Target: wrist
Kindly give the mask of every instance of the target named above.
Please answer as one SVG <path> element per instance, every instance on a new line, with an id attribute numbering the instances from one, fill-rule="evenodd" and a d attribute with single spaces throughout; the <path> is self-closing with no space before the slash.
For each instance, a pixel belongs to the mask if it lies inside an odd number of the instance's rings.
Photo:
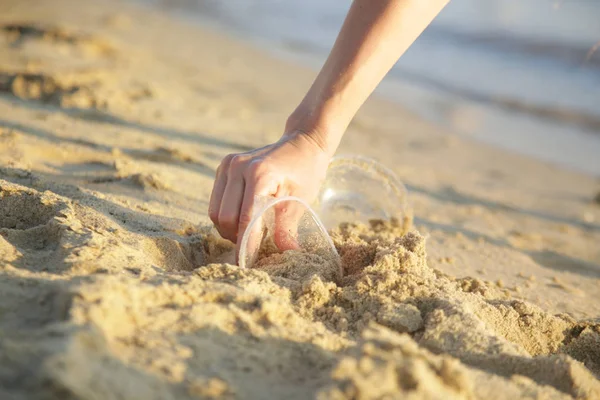
<path id="1" fill-rule="evenodd" d="M 284 137 L 293 134 L 301 134 L 318 146 L 331 158 L 335 153 L 347 126 L 341 119 L 328 111 L 326 107 L 320 106 L 307 105 L 303 101 L 288 118 L 286 123 Z"/>

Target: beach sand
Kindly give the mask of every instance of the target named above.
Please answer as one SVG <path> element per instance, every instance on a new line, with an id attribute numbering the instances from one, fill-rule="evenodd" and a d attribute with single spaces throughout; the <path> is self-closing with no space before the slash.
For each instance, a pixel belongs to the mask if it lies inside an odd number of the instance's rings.
<path id="1" fill-rule="evenodd" d="M 552 399 L 600 399 L 600 231 L 599 180 L 459 137 L 419 119 L 394 104 L 372 97 L 354 120 L 338 153 L 360 154 L 381 160 L 407 185 L 415 224 L 410 232 L 382 223 L 343 226 L 331 233 L 342 258 L 342 275 L 326 261 L 287 252 L 251 270 L 230 265 L 233 246 L 214 235 L 206 213 L 215 168 L 224 155 L 264 145 L 278 139 L 286 118 L 313 79 L 316 72 L 274 58 L 249 45 L 150 9 L 114 0 L 98 2 L 9 0 L 0 3 L 0 399 L 183 399 L 187 398 L 452 399 L 529 398 Z"/>

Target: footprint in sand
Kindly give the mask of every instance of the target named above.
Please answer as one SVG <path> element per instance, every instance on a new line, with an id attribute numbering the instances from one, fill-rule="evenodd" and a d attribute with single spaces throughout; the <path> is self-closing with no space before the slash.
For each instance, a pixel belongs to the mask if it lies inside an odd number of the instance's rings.
<path id="1" fill-rule="evenodd" d="M 172 227 L 162 226 L 161 221 L 148 215 L 125 209 L 91 196 L 82 195 L 86 205 L 71 200 L 48 191 L 42 193 L 30 188 L 0 180 L 0 263 L 31 271 L 56 274 L 123 273 L 119 260 L 128 259 L 128 269 L 150 272 L 155 267 L 171 271 L 191 270 L 203 263 L 206 256 L 205 235 L 200 232 L 185 232 L 175 229 L 175 220 Z M 151 185 L 142 176 L 140 185 Z"/>
<path id="2" fill-rule="evenodd" d="M 157 174 L 149 173 L 136 173 L 128 175 L 119 174 L 94 178 L 88 181 L 90 183 L 100 184 L 105 183 L 119 183 L 132 186 L 136 188 L 144 190 L 144 191 L 153 189 L 158 190 L 170 190 L 171 186 L 161 177 Z"/>
<path id="3" fill-rule="evenodd" d="M 52 76 L 39 73 L 16 72 L 0 71 L 0 93 L 7 93 L 23 100 L 35 100 L 47 104 L 54 105 L 65 108 L 76 108 L 83 109 L 96 108 L 101 106 L 100 102 L 95 95 L 91 85 L 83 83 L 71 84 L 64 82 Z"/>
<path id="4" fill-rule="evenodd" d="M 153 98 L 156 92 L 146 83 L 135 82 L 127 87 L 105 87 L 108 81 L 112 83 L 112 69 L 98 69 L 98 65 L 82 68 L 79 61 L 74 64 L 79 66 L 66 71 L 62 66 L 61 73 L 49 72 L 39 69 L 45 62 L 43 57 L 33 68 L 21 69 L 0 69 L 0 94 L 4 92 L 24 100 L 33 100 L 69 109 L 93 109 L 106 110 L 109 104 L 134 103 Z M 59 54 L 62 61 L 68 56 L 73 56 L 77 59 L 106 59 L 112 63 L 118 55 L 115 47 L 103 40 L 87 34 L 72 32 L 62 28 L 30 24 L 8 23 L 0 26 L 0 43 L 7 43 L 11 47 L 27 54 L 27 44 L 36 44 L 36 54 L 44 54 L 40 47 L 46 47 L 48 57 L 52 58 Z"/>
<path id="5" fill-rule="evenodd" d="M 67 72 L 59 74 L 49 74 L 38 72 L 0 70 L 0 94 L 5 93 L 23 100 L 31 100 L 73 111 L 79 110 L 89 112 L 78 115 L 79 118 L 97 121 L 120 121 L 103 112 L 114 106 L 121 104 L 133 104 L 155 97 L 154 93 L 146 84 L 134 83 L 127 87 L 116 87 L 106 83 L 108 72 L 102 71 Z"/>
<path id="6" fill-rule="evenodd" d="M 65 238 L 65 234 L 70 228 L 66 221 L 72 211 L 67 203 L 47 193 L 41 193 L 31 190 L 24 190 L 16 186 L 0 182 L 0 248 L 13 255 L 14 266 L 37 271 L 43 271 L 58 272 L 63 269 L 58 261 L 64 258 L 60 253 L 65 253 L 64 249 L 61 245 Z"/>
<path id="7" fill-rule="evenodd" d="M 4 34 L 11 46 L 16 48 L 24 46 L 31 41 L 35 41 L 47 44 L 53 46 L 64 46 L 68 47 L 72 50 L 78 51 L 87 56 L 106 57 L 111 57 L 115 55 L 116 51 L 113 46 L 106 42 L 90 35 L 76 34 L 65 29 L 54 27 L 49 27 L 33 24 L 29 24 L 9 23 L 9 24 L 0 25 L 0 33 Z"/>

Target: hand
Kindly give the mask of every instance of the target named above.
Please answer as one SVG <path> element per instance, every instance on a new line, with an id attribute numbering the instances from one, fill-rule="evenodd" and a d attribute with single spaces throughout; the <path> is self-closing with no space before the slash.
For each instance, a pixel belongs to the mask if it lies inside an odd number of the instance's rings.
<path id="1" fill-rule="evenodd" d="M 345 130 L 359 108 L 400 56 L 420 34 L 449 0 L 422 1 L 416 0 L 375 2 L 370 0 L 354 0 L 339 35 L 327 60 L 303 100 L 287 121 L 286 132 L 291 132 L 276 143 L 250 152 L 230 155 L 225 158 L 218 169 L 209 207 L 210 217 L 223 237 L 237 243 L 236 260 L 239 253 L 240 240 L 251 219 L 255 196 L 296 196 L 310 202 L 315 198 L 324 175 L 330 158 L 337 147 Z M 292 245 L 284 240 L 286 235 L 281 223 L 284 219 L 293 220 L 298 212 L 291 207 L 287 210 L 275 208 L 275 241 L 279 248 Z"/>
<path id="2" fill-rule="evenodd" d="M 252 218 L 255 201 L 255 196 L 296 196 L 310 203 L 316 196 L 326 171 L 331 156 L 315 137 L 303 132 L 295 132 L 285 135 L 276 143 L 249 152 L 227 155 L 218 168 L 210 200 L 209 215 L 222 237 L 237 244 L 236 259 L 239 254 L 239 248 L 242 236 Z M 298 213 L 286 206 L 275 209 L 275 244 L 282 250 L 294 248 L 294 242 L 289 239 L 290 221 L 296 220 L 301 216 L 293 216 Z"/>

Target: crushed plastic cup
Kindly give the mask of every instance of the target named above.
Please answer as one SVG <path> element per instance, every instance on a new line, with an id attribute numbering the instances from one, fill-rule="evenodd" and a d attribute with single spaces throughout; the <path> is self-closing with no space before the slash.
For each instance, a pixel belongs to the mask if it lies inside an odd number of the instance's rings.
<path id="1" fill-rule="evenodd" d="M 328 229 L 332 229 L 343 223 L 352 222 L 367 223 L 371 220 L 389 220 L 396 219 L 402 221 L 407 212 L 407 192 L 405 187 L 398 179 L 392 171 L 373 160 L 362 156 L 339 156 L 332 159 L 316 201 L 315 208 L 324 225 Z"/>
<path id="2" fill-rule="evenodd" d="M 289 250 L 303 251 L 319 255 L 326 260 L 331 260 L 338 262 L 339 256 L 329 234 L 317 215 L 305 201 L 296 197 L 289 196 L 280 198 L 266 197 L 256 197 L 253 217 L 242 237 L 239 254 L 239 266 L 243 268 L 252 268 L 260 256 L 267 256 L 273 253 L 279 253 Z"/>

